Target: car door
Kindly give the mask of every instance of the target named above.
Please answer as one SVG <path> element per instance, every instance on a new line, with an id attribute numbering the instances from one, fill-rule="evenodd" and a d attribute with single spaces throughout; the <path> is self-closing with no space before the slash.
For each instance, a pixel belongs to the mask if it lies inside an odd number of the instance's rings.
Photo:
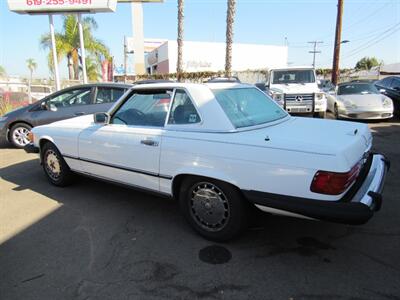
<path id="1" fill-rule="evenodd" d="M 92 97 L 92 87 L 80 87 L 75 89 L 69 89 L 63 92 L 54 95 L 44 100 L 42 105 L 36 110 L 31 113 L 31 119 L 34 126 L 46 124 L 61 120 L 70 118 L 85 114 L 91 105 Z"/>
<path id="2" fill-rule="evenodd" d="M 111 115 L 109 124 L 105 125 L 94 124 L 82 132 L 79 137 L 79 155 L 82 170 L 86 173 L 113 181 L 119 182 L 152 190 L 159 191 L 159 178 L 166 177 L 159 173 L 159 165 L 161 142 L 161 136 L 170 104 L 172 91 L 164 89 L 158 90 L 133 90 Z"/>

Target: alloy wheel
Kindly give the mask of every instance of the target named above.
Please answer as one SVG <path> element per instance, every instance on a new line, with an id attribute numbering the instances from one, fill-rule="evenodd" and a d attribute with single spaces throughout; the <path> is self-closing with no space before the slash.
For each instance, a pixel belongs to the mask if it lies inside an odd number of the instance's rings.
<path id="1" fill-rule="evenodd" d="M 22 147 L 28 144 L 29 144 L 30 140 L 29 141 L 28 135 L 30 132 L 31 131 L 26 128 L 21 126 L 22 127 L 18 127 L 13 130 L 12 137 L 13 140 L 17 145 Z"/>
<path id="2" fill-rule="evenodd" d="M 202 182 L 195 185 L 192 189 L 190 203 L 190 214 L 197 224 L 208 231 L 219 231 L 223 229 L 228 222 L 230 215 L 230 209 L 228 200 L 224 193 L 214 184 L 206 182 Z"/>

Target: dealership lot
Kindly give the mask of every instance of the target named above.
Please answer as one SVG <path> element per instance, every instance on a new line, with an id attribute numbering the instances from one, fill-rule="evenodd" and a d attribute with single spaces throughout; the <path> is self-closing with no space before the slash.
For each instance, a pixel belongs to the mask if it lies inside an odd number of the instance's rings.
<path id="1" fill-rule="evenodd" d="M 241 238 L 226 244 L 215 244 L 204 239 L 193 232 L 180 215 L 175 201 L 80 177 L 73 186 L 59 189 L 48 184 L 35 156 L 4 146 L 0 149 L 0 299 L 249 299 L 400 299 L 400 205 L 399 201 L 400 183 L 400 121 L 370 123 L 374 136 L 374 150 L 384 153 L 393 162 L 387 179 L 382 210 L 364 226 L 351 226 L 255 214 L 252 226 Z"/>

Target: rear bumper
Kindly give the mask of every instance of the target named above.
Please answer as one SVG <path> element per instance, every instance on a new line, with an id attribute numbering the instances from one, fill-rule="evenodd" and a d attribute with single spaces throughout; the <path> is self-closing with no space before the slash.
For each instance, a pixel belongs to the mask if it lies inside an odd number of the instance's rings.
<path id="1" fill-rule="evenodd" d="M 357 225 L 366 223 L 372 217 L 374 213 L 380 209 L 382 204 L 382 193 L 386 175 L 390 165 L 389 161 L 382 155 L 378 154 L 374 154 L 370 156 L 366 171 L 364 173 L 354 185 L 354 189 L 351 189 L 340 201 L 325 201 L 273 194 L 256 191 L 243 191 L 246 198 L 255 205 L 261 208 L 270 208 L 310 218 L 340 223 Z"/>
<path id="2" fill-rule="evenodd" d="M 39 153 L 39 148 L 34 145 L 35 144 L 30 143 L 25 146 L 24 147 L 25 152 L 30 153 Z"/>

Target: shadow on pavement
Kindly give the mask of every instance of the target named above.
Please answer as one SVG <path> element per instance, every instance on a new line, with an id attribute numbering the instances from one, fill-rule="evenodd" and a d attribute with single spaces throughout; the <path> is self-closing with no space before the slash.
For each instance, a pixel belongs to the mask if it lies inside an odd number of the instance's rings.
<path id="1" fill-rule="evenodd" d="M 162 198 L 78 176 L 75 184 L 66 188 L 58 188 L 50 185 L 45 178 L 37 159 L 8 166 L 0 171 L 1 179 L 16 186 L 12 189 L 19 192 L 28 191 L 48 201 L 56 201 L 62 205 L 56 210 L 0 245 L 0 289 L 3 299 L 193 299 L 282 299 L 400 299 L 400 255 L 398 249 L 400 242 L 399 214 L 400 206 L 398 199 L 399 186 L 397 176 L 389 176 L 383 210 L 366 225 L 358 227 L 273 216 L 257 213 L 253 214 L 254 224 L 241 238 L 226 244 L 219 245 L 229 252 L 230 258 L 220 264 L 206 263 L 199 258 L 200 251 L 214 244 L 195 234 L 184 221 L 174 200 Z M 377 127 L 376 132 L 377 148 L 386 153 L 393 160 L 398 155 L 387 138 L 396 135 L 390 127 Z M 400 171 L 395 163 L 395 174 Z M 397 138 L 396 149 L 400 146 Z"/>

